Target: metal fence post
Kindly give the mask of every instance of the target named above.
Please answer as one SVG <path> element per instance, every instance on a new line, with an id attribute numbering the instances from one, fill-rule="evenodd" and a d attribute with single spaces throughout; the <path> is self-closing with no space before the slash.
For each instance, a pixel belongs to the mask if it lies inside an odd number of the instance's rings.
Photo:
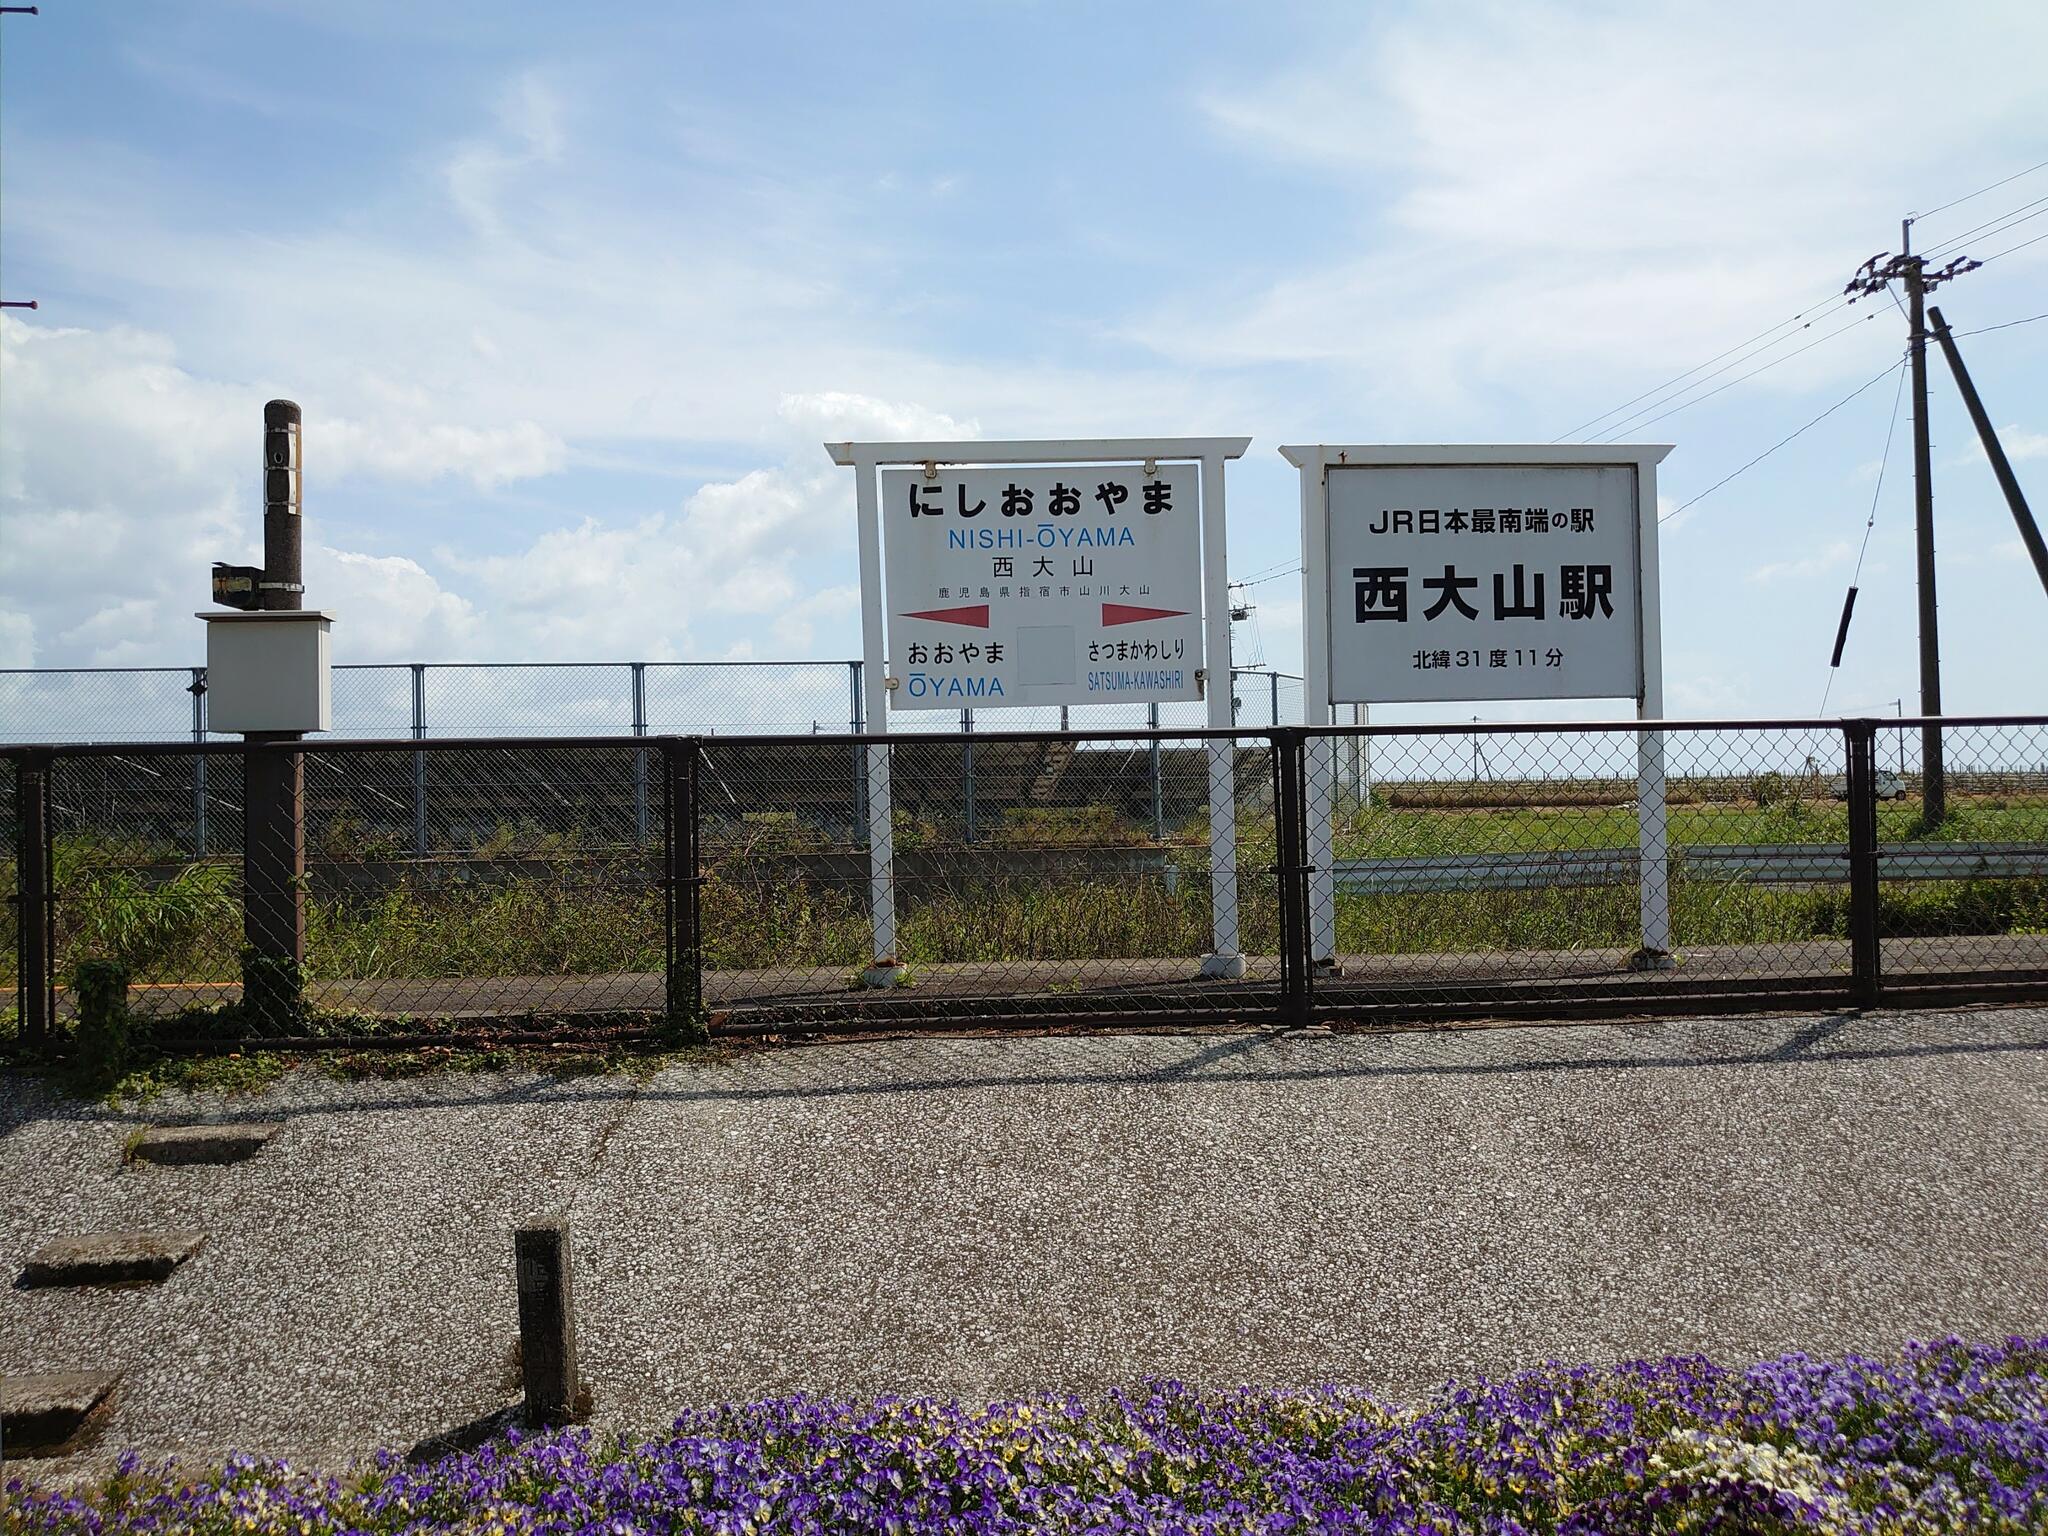
<path id="1" fill-rule="evenodd" d="M 193 774 L 193 844 L 195 857 L 204 858 L 208 850 L 207 789 L 207 762 L 204 754 L 195 754 Z M 206 668 L 193 666 L 188 691 L 192 697 L 192 736 L 194 743 L 203 745 L 207 736 L 205 703 L 206 683 Z"/>
<path id="2" fill-rule="evenodd" d="M 868 796 L 867 753 L 857 741 L 852 748 L 852 762 L 853 818 L 849 833 L 850 840 L 857 842 L 864 836 L 864 830 L 868 825 Z M 863 735 L 865 728 L 863 690 L 862 661 L 857 659 L 848 663 L 850 698 L 850 733 L 856 737 Z"/>
<path id="3" fill-rule="evenodd" d="M 961 727 L 963 738 L 963 807 L 964 841 L 970 845 L 976 840 L 976 811 L 973 744 L 971 738 L 973 730 L 973 713 L 971 709 L 963 709 L 961 713 Z"/>
<path id="4" fill-rule="evenodd" d="M 682 822 L 685 834 L 684 855 L 685 936 L 687 940 L 686 993 L 685 1000 L 693 1021 L 701 1018 L 703 1011 L 703 981 L 704 959 L 701 904 L 701 818 L 700 770 L 702 762 L 702 740 L 694 737 L 688 741 L 684 764 Z"/>
<path id="5" fill-rule="evenodd" d="M 1879 915 L 1879 860 L 1875 756 L 1877 721 L 1869 719 L 1843 721 L 1847 760 L 1846 793 L 1849 822 L 1850 930 L 1852 983 L 1855 1003 L 1866 1008 L 1877 1006 L 1883 993 Z"/>
<path id="6" fill-rule="evenodd" d="M 670 1025 L 694 1033 L 699 1029 L 703 1011 L 699 794 L 700 738 L 663 738 L 660 748 L 662 767 L 663 884 L 665 913 L 665 1011 Z"/>
<path id="7" fill-rule="evenodd" d="M 412 756 L 413 792 L 413 833 L 415 858 L 425 859 L 427 853 L 427 817 L 426 758 L 423 752 L 415 751 Z M 411 736 L 416 741 L 424 739 L 426 727 L 425 700 L 425 664 L 411 664 Z"/>
<path id="8" fill-rule="evenodd" d="M 1297 729 L 1274 729 L 1268 737 L 1275 796 L 1276 893 L 1279 911 L 1279 944 L 1281 963 L 1280 1022 L 1289 1027 L 1300 1027 L 1309 1021 L 1312 1005 L 1312 970 L 1308 927 L 1307 830 L 1304 785 L 1304 734 Z"/>
<path id="9" fill-rule="evenodd" d="M 1161 744 L 1157 733 L 1160 729 L 1160 708 L 1156 701 L 1148 705 L 1148 728 L 1155 733 L 1149 746 L 1149 764 L 1152 811 L 1153 835 L 1155 843 L 1164 843 L 1163 790 Z"/>
<path id="10" fill-rule="evenodd" d="M 648 798 L 647 787 L 648 755 L 644 748 L 635 751 L 634 786 L 636 845 L 644 846 L 648 838 Z M 636 739 L 647 735 L 647 719 L 644 662 L 630 663 L 631 675 L 631 730 Z"/>
<path id="11" fill-rule="evenodd" d="M 47 1038 L 54 1015 L 52 959 L 54 952 L 51 829 L 48 811 L 49 754 L 25 752 L 15 759 L 16 787 L 16 907 L 18 967 L 17 1004 L 24 1040 L 38 1044 Z"/>
<path id="12" fill-rule="evenodd" d="M 1279 715 L 1279 688 L 1280 676 L 1277 671 L 1269 673 L 1269 725 L 1277 729 L 1282 725 Z"/>

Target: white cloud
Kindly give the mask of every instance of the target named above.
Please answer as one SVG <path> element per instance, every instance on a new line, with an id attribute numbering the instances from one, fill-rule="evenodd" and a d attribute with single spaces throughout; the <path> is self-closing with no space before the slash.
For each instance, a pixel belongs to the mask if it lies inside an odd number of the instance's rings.
<path id="1" fill-rule="evenodd" d="M 1819 551 L 1799 558 L 1770 562 L 1752 569 L 1746 577 L 1751 583 L 1766 583 L 1790 579 L 1796 580 L 1848 568 L 1856 555 L 1856 546 L 1846 541 L 1835 541 Z"/>
<path id="2" fill-rule="evenodd" d="M 423 657 L 458 659 L 478 654 L 483 643 L 481 618 L 468 598 L 448 591 L 416 561 L 398 556 L 378 556 L 320 547 L 306 554 L 306 581 L 319 606 L 340 615 L 340 629 L 348 660 L 356 662 L 414 661 Z"/>
<path id="3" fill-rule="evenodd" d="M 2001 444 L 2009 460 L 2022 460 L 2048 458 L 2048 433 L 2031 432 L 2009 424 L 1999 432 Z M 1982 456 L 1981 444 L 1978 452 Z"/>
<path id="4" fill-rule="evenodd" d="M 565 466 L 568 455 L 562 440 L 530 420 L 495 428 L 476 428 L 443 423 L 387 419 L 376 423 L 334 417 L 318 422 L 317 463 L 308 466 L 339 477 L 359 473 L 406 481 L 427 481 L 443 475 L 459 475 L 483 490 L 555 472 Z"/>
<path id="5" fill-rule="evenodd" d="M 840 634 L 851 633 L 860 613 L 861 595 L 858 585 L 842 585 L 822 589 L 801 597 L 772 621 L 771 632 L 779 648 L 778 654 L 785 657 L 806 657 L 820 654 L 818 628 L 821 622 L 830 623 Z"/>
<path id="6" fill-rule="evenodd" d="M 560 161 L 565 143 L 561 97 L 536 73 L 529 71 L 513 79 L 502 94 L 495 113 L 499 136 L 465 141 L 450 154 L 444 172 L 451 200 L 476 234 L 491 239 L 503 239 L 508 231 L 500 205 L 507 186 L 521 172 Z"/>
<path id="7" fill-rule="evenodd" d="M 826 439 L 972 438 L 979 425 L 906 403 L 842 391 L 786 392 L 777 403 L 771 465 L 698 486 L 673 509 L 611 523 L 592 517 L 530 536 L 500 554 L 427 556 L 418 537 L 397 528 L 407 553 L 315 546 L 307 550 L 307 583 L 320 605 L 337 612 L 336 653 L 345 660 L 678 658 L 732 651 L 743 631 L 793 655 L 816 647 L 821 626 L 850 634 L 858 591 L 840 582 L 820 588 L 799 571 L 803 563 L 852 544 L 852 477 L 824 454 Z M 187 662 L 199 648 L 190 612 L 208 605 L 207 570 L 212 559 L 258 560 L 253 424 L 262 392 L 198 378 L 181 367 L 166 340 L 140 332 L 44 328 L 4 319 L 10 425 L 0 466 L 5 525 L 0 580 L 7 615 L 0 650 L 17 664 L 116 665 Z M 481 429 L 427 419 L 424 393 L 359 380 L 354 417 L 309 404 L 309 476 L 415 482 L 457 475 L 482 491 L 562 467 L 567 446 L 531 421 Z"/>
<path id="8" fill-rule="evenodd" d="M 1865 16 L 1848 26 L 1834 9 L 1738 3 L 1581 8 L 1474 3 L 1427 8 L 1358 29 L 1350 46 L 1204 103 L 1226 141 L 1313 174 L 1328 222 L 1354 253 L 1278 274 L 1253 266 L 1242 289 L 1171 299 L 1129 331 L 1184 359 L 1211 364 L 1284 361 L 1355 366 L 1381 401 L 1449 410 L 1491 384 L 1549 403 L 1562 382 L 1605 372 L 1624 378 L 1693 365 L 1805 299 L 1820 307 L 1922 188 L 1947 184 L 1934 173 L 2048 127 L 2033 58 L 2048 50 L 2048 12 L 2002 7 L 1960 12 L 1937 35 L 1898 31 Z M 1786 352 L 1842 322 L 1858 332 L 1762 375 L 1753 388 L 1799 390 L 1851 370 L 1896 328 L 1847 309 L 1791 336 Z M 1925 82 L 1952 68 L 1971 83 L 1899 141 L 1891 101 L 1869 83 L 1904 71 Z"/>
<path id="9" fill-rule="evenodd" d="M 0 611 L 0 668 L 19 669 L 31 666 L 34 658 L 34 628 L 26 613 Z"/>
<path id="10" fill-rule="evenodd" d="M 1724 676 L 1708 672 L 1682 672 L 1667 668 L 1666 689 L 1666 718 L 1693 718 L 1710 719 L 1743 713 L 1753 695 L 1744 687 L 1738 686 Z"/>
<path id="11" fill-rule="evenodd" d="M 855 440 L 875 441 L 955 440 L 979 437 L 979 424 L 971 420 L 961 421 L 937 412 L 841 391 L 823 391 L 805 394 L 784 394 L 778 402 L 777 416 L 795 432 L 815 435 L 820 443 Z"/>
<path id="12" fill-rule="evenodd" d="M 168 339 L 131 329 L 50 328 L 0 316 L 0 367 L 6 375 L 6 431 L 0 438 L 0 647 L 19 664 L 109 666 L 186 661 L 199 647 L 189 614 L 209 604 L 208 571 L 213 559 L 260 560 L 255 478 L 262 390 L 197 377 L 180 366 Z M 375 416 L 321 420 L 311 439 L 310 475 L 410 481 L 457 473 L 482 489 L 548 471 L 564 460 L 563 444 L 531 423 L 481 429 L 424 419 L 413 402 L 369 392 L 361 401 Z M 402 654 L 415 644 L 439 654 L 468 649 L 477 631 L 463 598 L 441 592 L 418 563 L 346 551 L 310 550 L 307 568 L 324 600 L 348 603 L 367 621 L 347 643 L 364 660 Z"/>

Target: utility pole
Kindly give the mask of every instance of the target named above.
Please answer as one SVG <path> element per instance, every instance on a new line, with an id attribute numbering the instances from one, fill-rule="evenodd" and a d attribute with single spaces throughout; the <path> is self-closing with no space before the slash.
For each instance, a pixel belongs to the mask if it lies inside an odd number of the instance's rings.
<path id="1" fill-rule="evenodd" d="M 1902 221 L 1902 252 L 1895 257 L 1883 252 L 1866 262 L 1844 289 L 1852 301 L 1886 291 L 1891 280 L 1901 280 L 1907 293 L 1908 360 L 1913 401 L 1916 557 L 1919 629 L 1920 713 L 1932 722 L 1922 727 L 1922 826 L 1931 829 L 1944 820 L 1946 808 L 1941 712 L 1933 507 L 1926 365 L 1926 295 L 1939 285 L 1981 264 L 1958 257 L 1939 270 L 1928 270 L 1923 258 L 1911 254 L 1911 217 Z"/>
<path id="2" fill-rule="evenodd" d="M 1919 632 L 1920 712 L 1925 717 L 1941 715 L 1935 549 L 1926 367 L 1925 278 L 1923 259 L 1910 255 L 1911 219 L 1902 221 L 1903 274 L 1908 300 L 1910 386 L 1913 398 L 1913 445 L 1915 484 L 1915 531 Z M 1945 780 L 1941 726 L 1929 724 L 1922 727 L 1923 825 L 1932 830 L 1945 818 Z"/>

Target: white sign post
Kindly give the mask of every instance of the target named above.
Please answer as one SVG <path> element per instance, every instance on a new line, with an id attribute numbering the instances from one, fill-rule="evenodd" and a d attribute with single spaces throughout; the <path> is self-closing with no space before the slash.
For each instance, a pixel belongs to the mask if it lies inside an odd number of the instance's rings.
<path id="1" fill-rule="evenodd" d="M 1670 446 L 1310 446 L 1279 450 L 1301 471 L 1306 701 L 1310 725 L 1328 725 L 1332 704 L 1633 697 L 1642 721 L 1663 718 L 1655 472 Z M 1638 732 L 1637 793 L 1642 944 L 1632 963 L 1641 969 L 1671 966 L 1663 735 Z M 1327 737 L 1310 741 L 1308 767 L 1311 954 L 1324 969 L 1337 965 L 1331 817 L 1334 745 Z"/>
<path id="2" fill-rule="evenodd" d="M 1245 453 L 1249 438 L 1166 438 L 1005 442 L 954 441 L 826 444 L 834 462 L 855 469 L 862 596 L 865 712 L 869 733 L 886 735 L 891 709 L 947 709 L 1206 700 L 1209 727 L 1228 730 L 1232 721 L 1223 465 Z M 1242 976 L 1238 929 L 1233 742 L 1209 743 L 1213 952 L 1202 961 L 1205 975 Z M 865 974 L 871 985 L 889 985 L 896 978 L 889 748 L 878 742 L 868 747 L 870 898 L 875 963 Z"/>

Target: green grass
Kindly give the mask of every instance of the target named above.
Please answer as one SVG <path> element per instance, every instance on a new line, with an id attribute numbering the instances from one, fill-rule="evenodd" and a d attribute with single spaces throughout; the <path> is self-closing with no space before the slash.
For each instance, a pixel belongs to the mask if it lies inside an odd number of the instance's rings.
<path id="1" fill-rule="evenodd" d="M 402 882 L 378 893 L 308 897 L 310 972 L 317 979 L 377 980 L 653 972 L 664 964 L 664 901 L 644 854 L 607 860 L 563 836 L 529 849 L 523 874 Z M 1155 874 L 1046 873 L 899 887 L 899 959 L 914 964 L 1198 956 L 1210 946 L 1210 898 L 1204 825 L 1182 823 L 1162 853 L 1179 876 L 1172 889 Z M 138 983 L 231 984 L 238 980 L 243 927 L 235 862 L 182 863 L 165 847 L 71 836 L 58 840 L 58 966 L 63 975 L 89 957 L 124 961 Z M 700 898 L 707 969 L 857 968 L 870 958 L 864 878 L 837 884 L 805 876 L 791 855 L 828 851 L 824 836 L 786 815 L 749 818 L 708 851 Z M 1639 921 L 1633 887 L 1338 895 L 1338 948 L 1356 954 L 1631 946 Z M 1340 859 L 1633 847 L 1636 821 L 1631 806 L 1400 809 L 1381 804 L 1345 817 L 1336 833 Z M 1680 947 L 1842 937 L 1847 933 L 1847 888 L 1770 886 L 1682 877 L 1674 882 L 1674 936 Z M 1898 935 L 2048 934 L 2048 880 L 1891 883 L 1881 888 L 1881 930 Z M 1845 841 L 1846 809 L 1834 801 L 1771 793 L 1768 802 L 1677 804 L 1668 813 L 1673 845 Z M 1018 812 L 990 823 L 997 847 L 1054 850 L 1140 846 L 1139 824 L 1098 807 Z M 1247 951 L 1269 954 L 1278 942 L 1270 817 L 1247 812 L 1240 825 L 1240 920 Z M 2048 799 L 1959 798 L 1933 840 L 2048 843 Z M 1891 842 L 1922 836 L 1911 803 L 1880 807 L 1880 836 Z M 910 847 L 938 850 L 956 833 L 926 820 L 901 826 Z M 0 970 L 12 977 L 12 950 L 0 952 Z"/>
<path id="2" fill-rule="evenodd" d="M 1637 840 L 1636 812 L 1631 804 L 1561 809 L 1394 809 L 1375 806 L 1346 818 L 1335 833 L 1338 857 L 1416 857 L 1455 853 L 1511 853 L 1569 849 L 1632 848 Z M 1745 804 L 1674 805 L 1667 812 L 1668 836 L 1673 845 L 1750 846 L 1779 843 L 1847 843 L 1847 807 L 1830 800 L 1793 799 L 1761 807 Z M 1984 841 L 2048 844 L 2048 802 L 1990 800 L 1955 803 L 1939 828 L 1930 833 L 1920 826 L 1918 805 L 1898 801 L 1879 805 L 1879 843 Z"/>
<path id="3" fill-rule="evenodd" d="M 297 1072 L 313 1072 L 338 1081 L 405 1080 L 437 1075 L 481 1072 L 530 1073 L 564 1080 L 599 1075 L 618 1075 L 642 1082 L 670 1066 L 723 1063 L 735 1054 L 730 1046 L 676 1049 L 659 1045 L 608 1042 L 555 1047 L 469 1045 L 427 1046 L 410 1049 L 300 1053 L 256 1050 L 197 1055 L 153 1055 L 110 1082 L 83 1077 L 60 1065 L 53 1080 L 70 1096 L 119 1108 L 144 1108 L 168 1094 L 199 1094 L 234 1097 L 258 1094 Z M 146 1128 L 137 1128 L 124 1145 L 123 1161 L 127 1163 Z"/>

